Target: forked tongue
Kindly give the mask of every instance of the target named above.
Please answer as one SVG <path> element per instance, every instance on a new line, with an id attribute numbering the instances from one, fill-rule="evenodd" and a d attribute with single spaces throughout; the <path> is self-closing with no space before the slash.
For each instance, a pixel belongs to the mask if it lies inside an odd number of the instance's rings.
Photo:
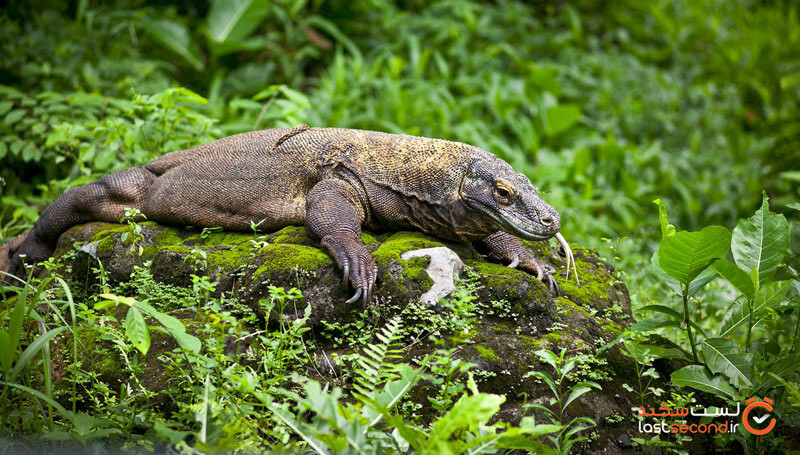
<path id="1" fill-rule="evenodd" d="M 574 256 L 571 249 L 569 245 L 560 232 L 559 232 L 554 236 L 557 240 L 564 250 L 566 255 L 567 265 L 566 263 L 567 273 L 566 278 L 569 279 L 570 265 L 571 265 L 575 275 L 576 283 L 579 284 L 579 280 L 577 270 L 575 264 Z"/>

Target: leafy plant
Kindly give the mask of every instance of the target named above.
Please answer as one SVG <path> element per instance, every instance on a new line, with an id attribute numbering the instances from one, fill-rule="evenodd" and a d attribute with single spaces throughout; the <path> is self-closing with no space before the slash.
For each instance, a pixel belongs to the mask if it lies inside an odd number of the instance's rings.
<path id="1" fill-rule="evenodd" d="M 545 372 L 539 371 L 532 371 L 526 374 L 525 377 L 533 377 L 545 383 L 550 389 L 554 396 L 549 400 L 550 407 L 535 403 L 526 404 L 526 408 L 532 409 L 540 412 L 558 429 L 557 435 L 548 437 L 560 454 L 569 454 L 576 443 L 587 440 L 586 436 L 575 436 L 580 432 L 597 425 L 595 421 L 587 417 L 576 417 L 569 420 L 566 412 L 567 408 L 576 400 L 594 389 L 601 390 L 602 386 L 592 381 L 580 381 L 567 388 L 567 374 L 577 366 L 577 362 L 575 358 L 565 360 L 566 349 L 562 349 L 559 355 L 547 350 L 539 350 L 535 353 L 543 362 L 549 365 L 554 369 L 555 377 Z"/>
<path id="2" fill-rule="evenodd" d="M 682 318 L 692 352 L 693 364 L 672 372 L 671 379 L 673 384 L 680 387 L 690 387 L 732 402 L 741 401 L 751 396 L 767 394 L 785 386 L 785 378 L 790 377 L 797 371 L 797 358 L 793 350 L 797 335 L 796 324 L 777 319 L 779 314 L 798 314 L 797 298 L 787 298 L 791 285 L 798 285 L 796 273 L 784 262 L 789 252 L 789 225 L 784 216 L 770 212 L 768 198 L 764 193 L 761 207 L 752 217 L 740 220 L 731 236 L 725 228 L 712 226 L 696 232 L 682 234 L 669 225 L 664 207 L 660 205 L 663 237 L 657 254 L 658 262 L 668 284 L 677 281 L 685 309 L 682 316 L 667 306 L 652 305 L 641 308 L 667 315 L 669 319 L 646 320 L 637 324 L 639 329 L 677 326 Z M 716 328 L 716 334 L 708 335 L 691 317 L 688 307 L 689 297 L 702 290 L 709 280 L 708 271 L 713 271 L 728 282 L 738 295 L 730 302 Z M 764 329 L 767 339 L 754 339 L 755 328 L 769 324 L 773 325 L 772 330 Z M 690 328 L 697 328 L 703 339 L 696 344 Z M 781 279 L 781 269 L 789 273 L 789 279 Z M 745 448 L 751 447 L 746 438 L 740 437 Z M 787 340 L 782 349 L 778 343 L 780 338 Z M 730 251 L 733 262 L 723 257 Z"/>

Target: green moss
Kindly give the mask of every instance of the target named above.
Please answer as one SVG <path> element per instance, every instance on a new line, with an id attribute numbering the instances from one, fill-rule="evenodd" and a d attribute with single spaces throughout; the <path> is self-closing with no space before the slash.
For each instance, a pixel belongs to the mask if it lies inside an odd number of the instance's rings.
<path id="1" fill-rule="evenodd" d="M 614 337 L 619 336 L 622 332 L 622 326 L 615 322 L 609 322 L 601 326 L 603 331 Z"/>
<path id="2" fill-rule="evenodd" d="M 254 274 L 254 280 L 260 279 L 262 275 L 271 276 L 276 273 L 289 271 L 295 268 L 307 270 L 316 270 L 330 264 L 333 260 L 330 256 L 317 248 L 303 245 L 289 244 L 273 244 L 263 247 L 258 253 L 263 259 L 263 265 L 256 270 Z"/>
<path id="3" fill-rule="evenodd" d="M 127 226 L 109 223 L 105 223 L 98 226 L 99 231 L 91 237 L 91 242 L 98 242 L 96 251 L 99 254 L 107 253 L 113 249 L 115 245 L 115 238 L 128 230 Z"/>
<path id="4" fill-rule="evenodd" d="M 142 258 L 146 260 L 151 258 L 163 247 L 171 245 L 179 245 L 183 242 L 183 238 L 179 234 L 179 230 L 171 227 L 161 227 L 160 231 L 154 236 L 152 245 L 143 247 Z"/>
<path id="5" fill-rule="evenodd" d="M 583 308 L 574 302 L 570 300 L 565 297 L 558 297 L 555 301 L 559 314 L 565 317 L 574 317 L 576 312 L 581 313 L 584 317 L 589 318 L 591 317 L 588 311 Z"/>
<path id="6" fill-rule="evenodd" d="M 287 226 L 278 231 L 268 235 L 266 240 L 270 243 L 275 244 L 295 244 L 313 246 L 314 242 L 307 234 L 303 226 Z"/>
<path id="7" fill-rule="evenodd" d="M 409 284 L 415 283 L 414 288 L 425 290 L 429 289 L 434 283 L 426 271 L 431 259 L 427 257 L 412 258 L 407 261 L 401 259 L 402 254 L 409 251 L 427 248 L 442 247 L 442 243 L 430 239 L 418 232 L 397 232 L 383 237 L 384 242 L 371 256 L 381 268 L 386 268 L 393 260 L 401 265 L 403 270 L 403 278 L 399 280 L 394 279 L 390 273 L 385 273 L 382 278 L 382 288 L 391 295 L 402 295 L 410 293 Z M 367 241 L 378 241 L 372 236 L 368 234 Z M 364 233 L 361 238 L 364 239 Z"/>
<path id="8" fill-rule="evenodd" d="M 495 324 L 490 327 L 492 331 L 498 334 L 514 334 L 516 329 L 507 324 L 503 323 L 499 324 Z"/>
<path id="9" fill-rule="evenodd" d="M 362 242 L 367 246 L 367 249 L 371 249 L 379 247 L 378 246 L 378 241 L 376 237 L 370 233 L 363 231 L 362 230 L 361 238 Z"/>
<path id="10" fill-rule="evenodd" d="M 159 233 L 154 237 L 153 246 L 166 245 L 171 245 L 180 244 L 184 241 L 179 234 L 180 231 L 174 228 L 170 227 L 163 227 Z"/>
<path id="11" fill-rule="evenodd" d="M 491 347 L 486 346 L 482 345 L 475 345 L 474 347 L 481 359 L 487 360 L 488 361 L 492 361 L 496 362 L 500 360 L 500 359 Z"/>
<path id="12" fill-rule="evenodd" d="M 388 237 L 382 245 L 373 253 L 373 257 L 379 265 L 383 266 L 387 265 L 392 259 L 400 261 L 401 254 L 410 251 L 427 248 L 439 247 L 444 246 L 442 243 L 432 240 L 424 236 L 424 234 L 417 232 L 397 232 Z"/>
<path id="13" fill-rule="evenodd" d="M 543 347 L 547 347 L 546 343 L 542 339 L 523 335 L 518 335 L 518 340 L 531 351 L 542 349 Z"/>
<path id="14" fill-rule="evenodd" d="M 613 281 L 613 277 L 605 271 L 598 268 L 590 263 L 577 259 L 576 266 L 581 284 L 577 284 L 573 274 L 567 281 L 560 273 L 556 278 L 559 285 L 563 291 L 571 296 L 573 301 L 583 302 L 584 307 L 589 306 L 596 305 L 602 302 L 608 302 L 607 290 L 609 289 L 609 282 Z"/>
<path id="15" fill-rule="evenodd" d="M 510 268 L 500 264 L 470 260 L 466 260 L 465 263 L 481 276 L 482 285 L 489 289 L 493 289 L 497 291 L 506 291 L 517 288 L 520 281 L 525 280 L 531 275 L 521 270 Z M 519 306 L 524 302 L 540 302 L 548 300 L 547 290 L 545 284 L 537 280 L 531 280 L 534 284 L 522 298 L 517 300 L 517 304 L 510 311 L 522 314 L 526 309 Z"/>
<path id="16" fill-rule="evenodd" d="M 583 345 L 582 341 L 573 337 L 568 333 L 560 330 L 556 330 L 548 333 L 542 336 L 542 341 L 550 344 L 558 349 L 564 348 L 579 347 Z"/>

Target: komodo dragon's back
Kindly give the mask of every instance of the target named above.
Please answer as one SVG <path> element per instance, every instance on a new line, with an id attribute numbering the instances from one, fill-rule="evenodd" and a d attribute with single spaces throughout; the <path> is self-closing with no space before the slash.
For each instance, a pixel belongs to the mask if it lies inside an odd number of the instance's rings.
<path id="1" fill-rule="evenodd" d="M 237 155 L 273 150 L 287 139 L 295 135 L 310 129 L 307 125 L 303 124 L 292 128 L 281 128 L 262 130 L 234 135 L 187 149 L 168 153 L 158 158 L 152 160 L 145 165 L 146 169 L 158 176 L 185 163 L 198 160 L 213 159 L 223 160 L 230 159 Z"/>

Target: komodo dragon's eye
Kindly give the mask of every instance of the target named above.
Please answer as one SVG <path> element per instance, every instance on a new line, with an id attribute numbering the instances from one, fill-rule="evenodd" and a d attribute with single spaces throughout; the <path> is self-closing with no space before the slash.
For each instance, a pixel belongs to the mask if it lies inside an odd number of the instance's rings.
<path id="1" fill-rule="evenodd" d="M 509 205 L 514 202 L 515 197 L 515 193 L 513 189 L 507 185 L 503 183 L 497 183 L 494 192 L 497 200 L 502 204 Z"/>

